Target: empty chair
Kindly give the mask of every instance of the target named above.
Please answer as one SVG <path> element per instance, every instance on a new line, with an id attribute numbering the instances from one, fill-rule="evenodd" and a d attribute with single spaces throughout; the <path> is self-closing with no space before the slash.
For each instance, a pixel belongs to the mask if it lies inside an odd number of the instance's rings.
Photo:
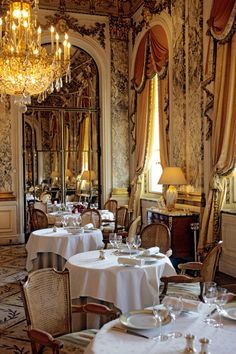
<path id="1" fill-rule="evenodd" d="M 88 330 L 72 333 L 72 312 L 85 313 L 91 313 L 105 316 L 109 320 L 116 318 L 119 314 L 119 310 L 111 309 L 103 305 L 97 304 L 74 305 L 74 308 L 71 304 L 69 270 L 59 272 L 51 268 L 46 268 L 31 272 L 25 282 L 21 282 L 21 289 L 26 316 L 28 331 L 27 329 L 28 336 L 31 342 L 32 350 L 33 354 L 46 353 L 58 354 L 69 353 L 83 353 L 89 343 L 96 333 L 96 330 Z"/>
<path id="2" fill-rule="evenodd" d="M 159 223 L 155 223 L 147 225 L 143 228 L 143 229 L 140 234 L 142 243 L 140 247 L 147 248 L 158 246 L 160 248 L 160 252 L 166 254 L 169 258 L 172 254 L 171 245 L 171 237 L 169 228 L 165 224 Z"/>
<path id="3" fill-rule="evenodd" d="M 111 212 L 112 212 L 115 216 L 116 212 L 118 206 L 118 202 L 116 200 L 112 199 L 108 200 L 107 200 L 104 205 L 104 209 L 105 209 Z"/>
<path id="4" fill-rule="evenodd" d="M 116 212 L 115 227 L 115 232 L 123 231 L 127 231 L 128 227 L 129 220 L 128 219 L 129 217 L 128 212 L 128 208 L 124 206 L 122 206 L 118 208 Z"/>
<path id="5" fill-rule="evenodd" d="M 34 208 L 32 208 L 30 212 L 30 219 L 31 231 L 37 230 L 39 229 L 48 228 L 48 220 L 47 216 L 42 210 Z"/>
<path id="6" fill-rule="evenodd" d="M 84 226 L 88 224 L 92 223 L 95 228 L 100 228 L 101 226 L 101 216 L 98 210 L 94 209 L 87 209 L 83 211 L 81 215 L 81 225 Z"/>
<path id="7" fill-rule="evenodd" d="M 178 294 L 186 298 L 192 298 L 196 300 L 201 299 L 199 300 L 203 301 L 202 295 L 203 287 L 204 282 L 214 281 L 215 277 L 216 270 L 219 260 L 220 255 L 222 248 L 222 241 L 219 241 L 208 253 L 203 261 L 204 262 L 188 262 L 183 264 L 179 264 L 178 267 L 181 271 L 181 274 L 167 277 L 162 277 L 161 280 L 164 284 L 163 290 L 161 295 L 162 297 L 166 294 Z M 197 272 L 197 276 L 190 276 L 185 273 L 189 270 L 195 273 Z"/>

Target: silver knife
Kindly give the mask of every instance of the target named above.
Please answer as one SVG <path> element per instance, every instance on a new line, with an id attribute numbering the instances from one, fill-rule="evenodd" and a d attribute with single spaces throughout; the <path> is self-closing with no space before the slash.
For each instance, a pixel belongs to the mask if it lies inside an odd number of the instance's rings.
<path id="1" fill-rule="evenodd" d="M 141 333 L 139 333 L 135 331 L 131 330 L 133 329 L 128 329 L 116 326 L 112 326 L 114 327 L 110 327 L 112 328 L 110 329 L 118 332 L 125 333 L 141 337 L 148 339 L 150 339 L 150 337 L 148 337 L 148 336 Z"/>

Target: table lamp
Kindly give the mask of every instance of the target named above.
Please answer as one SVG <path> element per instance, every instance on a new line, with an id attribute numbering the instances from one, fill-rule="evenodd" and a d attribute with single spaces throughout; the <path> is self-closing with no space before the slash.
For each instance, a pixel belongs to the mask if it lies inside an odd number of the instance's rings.
<path id="1" fill-rule="evenodd" d="M 94 170 L 84 170 L 82 174 L 80 179 L 86 181 L 86 189 L 92 189 L 92 181 L 96 179 L 96 174 Z"/>
<path id="2" fill-rule="evenodd" d="M 184 175 L 181 168 L 179 167 L 165 167 L 163 170 L 162 174 L 158 182 L 158 184 L 168 185 L 168 188 L 165 194 L 165 200 L 168 211 L 171 211 L 175 209 L 175 204 L 177 200 L 178 194 L 178 192 L 175 186 L 176 185 L 183 185 L 187 183 Z"/>

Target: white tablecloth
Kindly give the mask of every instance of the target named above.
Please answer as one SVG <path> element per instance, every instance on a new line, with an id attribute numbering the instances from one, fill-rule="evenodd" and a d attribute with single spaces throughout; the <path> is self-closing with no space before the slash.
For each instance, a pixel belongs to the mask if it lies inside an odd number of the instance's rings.
<path id="1" fill-rule="evenodd" d="M 140 267 L 126 266 L 118 264 L 117 259 L 118 257 L 114 254 L 114 250 L 105 250 L 106 260 L 99 260 L 99 251 L 88 252 L 70 257 L 65 266 L 70 271 L 71 285 L 71 295 L 73 299 L 83 296 L 91 297 L 112 303 L 116 306 L 123 312 L 133 309 L 140 309 L 152 305 L 153 294 L 157 292 L 159 288 L 161 276 L 167 276 L 176 274 L 176 273 L 168 257 L 157 259 L 156 263 Z"/>
<path id="2" fill-rule="evenodd" d="M 101 230 L 87 230 L 86 233 L 73 235 L 66 230 L 62 228 L 57 228 L 57 232 L 53 232 L 52 227 L 47 229 L 43 229 L 32 232 L 26 245 L 26 249 L 28 253 L 27 258 L 26 267 L 27 271 L 32 270 L 33 266 L 33 260 L 36 259 L 39 253 L 52 253 L 60 256 L 67 260 L 73 255 L 81 252 L 85 252 L 91 250 L 95 250 L 104 246 L 103 241 L 103 236 Z"/>
<path id="3" fill-rule="evenodd" d="M 236 330 L 236 321 L 233 320 L 223 319 L 224 327 L 222 328 L 217 328 L 208 325 L 203 322 L 204 315 L 188 313 L 180 315 L 176 322 L 176 330 L 181 332 L 184 336 L 177 338 L 173 338 L 163 342 L 158 342 L 152 339 L 147 339 L 132 335 L 118 332 L 110 329 L 115 325 L 119 325 L 119 320 L 112 321 L 105 325 L 98 333 L 93 341 L 87 349 L 86 354 L 137 354 L 182 354 L 186 344 L 186 340 L 184 335 L 188 333 L 195 335 L 194 346 L 199 354 L 201 346 L 200 347 L 199 339 L 205 337 L 211 340 L 209 348 L 211 354 L 223 354 L 236 353 L 236 342 L 235 338 Z M 171 324 L 163 326 L 163 333 L 168 333 L 173 329 Z M 213 315 L 216 320 L 218 315 Z"/>

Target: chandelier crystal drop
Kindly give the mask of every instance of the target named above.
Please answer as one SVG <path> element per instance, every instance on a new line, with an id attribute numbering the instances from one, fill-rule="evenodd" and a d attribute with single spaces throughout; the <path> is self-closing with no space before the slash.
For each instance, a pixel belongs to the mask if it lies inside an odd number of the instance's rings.
<path id="1" fill-rule="evenodd" d="M 58 92 L 63 84 L 62 77 L 66 75 L 66 82 L 70 82 L 70 53 L 71 45 L 68 39 L 68 34 L 64 33 L 64 40 L 61 46 L 59 34 L 55 32 L 55 28 L 51 25 L 51 50 L 49 54 L 46 49 L 41 44 L 41 28 L 38 24 L 38 9 L 39 0 L 32 1 L 28 0 L 13 1 L 10 2 L 9 9 L 5 17 L 0 19 L 0 94 L 5 95 L 5 94 L 17 96 L 16 101 L 23 106 L 30 103 L 30 96 L 37 95 L 39 101 L 44 100 L 48 94 L 52 93 L 55 88 Z"/>

